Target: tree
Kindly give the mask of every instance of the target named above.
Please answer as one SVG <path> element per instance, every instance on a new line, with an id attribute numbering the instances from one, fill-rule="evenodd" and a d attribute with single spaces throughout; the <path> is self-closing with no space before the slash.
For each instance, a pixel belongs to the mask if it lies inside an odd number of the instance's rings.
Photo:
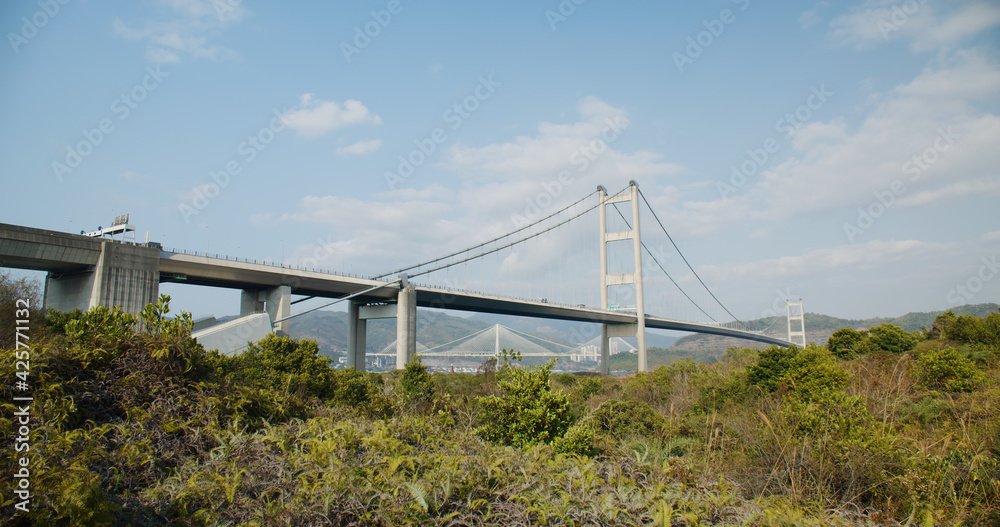
<path id="1" fill-rule="evenodd" d="M 262 387 L 291 392 L 302 391 L 306 394 L 324 399 L 332 397 L 334 393 L 332 382 L 332 370 L 329 366 L 329 360 L 319 355 L 318 344 L 311 340 L 300 340 L 270 334 L 260 341 L 250 344 L 243 353 L 232 358 L 229 366 L 241 381 L 252 383 Z"/>
<path id="2" fill-rule="evenodd" d="M 411 403 L 425 403 L 432 401 L 434 390 L 434 382 L 426 367 L 422 364 L 419 356 L 416 356 L 411 362 L 407 363 L 401 377 L 401 386 L 404 397 Z"/>
<path id="3" fill-rule="evenodd" d="M 35 334 L 36 328 L 42 327 L 40 286 L 38 282 L 27 278 L 13 279 L 8 272 L 2 272 L 0 276 L 0 328 L 5 328 L 0 337 L 0 349 L 13 349 L 15 345 L 15 328 L 19 326 L 24 328 L 25 324 L 18 324 L 16 320 L 28 320 L 28 336 Z"/>
<path id="4" fill-rule="evenodd" d="M 498 372 L 498 385 L 504 394 L 497 396 L 479 397 L 478 402 L 483 408 L 483 423 L 476 432 L 488 441 L 518 447 L 525 447 L 540 443 L 549 443 L 563 436 L 570 427 L 572 419 L 568 400 L 564 392 L 551 392 L 550 375 L 554 361 L 545 366 L 535 367 L 530 370 L 508 367 Z"/>
<path id="5" fill-rule="evenodd" d="M 848 360 L 853 358 L 863 352 L 863 344 L 865 340 L 865 334 L 852 328 L 843 328 L 834 332 L 828 340 L 827 348 L 836 358 Z"/>
<path id="6" fill-rule="evenodd" d="M 883 351 L 893 353 L 904 353 L 913 349 L 920 339 L 916 334 L 906 332 L 900 327 L 890 323 L 886 323 L 866 330 L 868 335 L 865 343 L 866 351 Z"/>
<path id="7" fill-rule="evenodd" d="M 954 348 L 948 348 L 933 350 L 924 353 L 916 360 L 915 371 L 921 385 L 931 389 L 943 390 L 949 392 L 971 392 L 986 380 L 985 374 L 977 370 L 973 361 L 962 355 Z"/>

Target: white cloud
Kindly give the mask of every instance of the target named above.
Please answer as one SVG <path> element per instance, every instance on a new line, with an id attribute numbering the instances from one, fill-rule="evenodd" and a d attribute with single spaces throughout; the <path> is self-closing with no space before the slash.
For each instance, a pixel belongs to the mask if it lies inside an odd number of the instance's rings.
<path id="1" fill-rule="evenodd" d="M 341 105 L 333 101 L 313 100 L 313 94 L 303 94 L 300 98 L 300 107 L 285 112 L 282 117 L 284 123 L 290 128 L 294 130 L 301 136 L 310 138 L 320 136 L 330 131 L 353 125 L 365 124 L 380 125 L 383 120 L 378 116 L 373 114 L 358 100 L 348 99 Z"/>
<path id="2" fill-rule="evenodd" d="M 630 122 L 626 112 L 595 97 L 585 97 L 577 103 L 580 120 L 570 123 L 541 122 L 537 127 L 537 135 L 519 136 L 511 141 L 480 146 L 453 145 L 443 166 L 457 173 L 467 185 L 462 194 L 464 202 L 482 214 L 510 215 L 531 210 L 532 204 L 545 206 L 573 196 L 581 197 L 600 184 L 610 186 L 624 185 L 624 178 L 641 178 L 653 185 L 657 177 L 678 174 L 683 168 L 664 161 L 661 154 L 641 150 L 627 153 L 616 147 L 619 138 L 627 136 Z M 567 183 L 560 183 L 560 174 Z"/>
<path id="3" fill-rule="evenodd" d="M 246 14 L 246 10 L 238 3 L 225 0 L 159 0 L 155 2 L 165 7 L 170 16 L 170 21 L 147 21 L 140 23 L 129 24 L 116 17 L 113 22 L 115 34 L 128 40 L 143 41 L 147 42 L 146 59 L 154 63 L 174 63 L 181 62 L 183 56 L 216 60 L 239 58 L 239 54 L 230 49 L 209 43 L 227 26 L 241 21 Z"/>
<path id="4" fill-rule="evenodd" d="M 726 198 L 712 201 L 684 201 L 676 194 L 657 198 L 659 207 L 672 212 L 671 222 L 690 234 L 708 234 L 726 226 L 810 216 L 833 210 L 852 210 L 872 202 L 874 192 L 885 192 L 896 180 L 905 184 L 904 203 L 922 205 L 992 187 L 1000 161 L 1000 118 L 979 108 L 996 102 L 1000 93 L 1000 67 L 973 52 L 959 52 L 935 67 L 930 67 L 911 81 L 878 96 L 865 119 L 853 128 L 839 118 L 828 122 L 812 122 L 797 130 L 791 140 L 791 152 L 783 143 L 781 151 L 791 155 L 749 179 L 747 184 Z M 935 160 L 916 173 L 915 157 Z M 941 139 L 951 129 L 951 142 Z"/>
<path id="5" fill-rule="evenodd" d="M 623 174 L 649 181 L 679 172 L 681 168 L 663 161 L 661 155 L 644 151 L 626 152 L 618 147 L 617 138 L 628 134 L 629 121 L 625 111 L 589 96 L 577 104 L 579 119 L 566 123 L 539 122 L 535 135 L 515 137 L 512 141 L 475 146 L 456 144 L 445 150 L 441 166 L 456 173 L 460 183 L 446 188 L 437 183 L 425 188 L 398 187 L 375 195 L 371 201 L 335 196 L 313 196 L 304 198 L 291 213 L 257 217 L 257 221 L 300 222 L 328 225 L 337 233 L 351 237 L 350 250 L 373 268 L 381 268 L 394 258 L 404 263 L 466 247 L 517 229 L 511 218 L 516 214 L 530 221 L 548 215 L 593 191 L 599 183 L 607 184 L 612 192 L 625 185 Z M 563 247 L 558 235 L 527 252 L 504 252 L 507 263 L 496 270 L 501 274 L 539 270 L 576 249 Z M 560 237 L 577 230 L 569 226 L 560 228 Z M 593 223 L 587 223 L 580 232 L 593 234 Z M 319 106 L 307 98 L 303 106 Z M 303 129 L 317 131 L 318 125 Z"/>
<path id="6" fill-rule="evenodd" d="M 707 265 L 700 268 L 699 273 L 703 278 L 715 282 L 740 281 L 748 278 L 761 279 L 783 279 L 827 273 L 833 271 L 848 271 L 877 268 L 905 260 L 941 252 L 947 249 L 946 245 L 913 240 L 876 240 L 863 244 L 852 244 L 814 250 L 800 255 L 778 257 L 760 261 L 743 263 L 727 266 Z"/>
<path id="7" fill-rule="evenodd" d="M 1000 195 L 1000 177 L 988 177 L 967 181 L 961 181 L 933 190 L 927 190 L 899 198 L 898 206 L 910 206 L 923 205 L 939 201 L 970 196 L 982 197 L 987 196 Z"/>
<path id="8" fill-rule="evenodd" d="M 981 237 L 981 241 L 987 242 L 1000 241 L 1000 231 L 994 231 L 989 233 L 985 234 Z"/>
<path id="9" fill-rule="evenodd" d="M 828 2 L 822 1 L 817 3 L 814 7 L 804 12 L 800 15 L 799 22 L 803 29 L 806 29 L 820 23 L 822 19 L 819 13 L 830 5 Z"/>
<path id="10" fill-rule="evenodd" d="M 345 157 L 350 156 L 371 154 L 376 151 L 382 146 L 382 141 L 379 139 L 368 141 L 360 141 L 344 147 L 338 147 L 335 151 L 336 155 Z"/>
<path id="11" fill-rule="evenodd" d="M 981 0 L 970 0 L 941 3 L 913 0 L 894 2 L 883 0 L 869 0 L 831 21 L 829 37 L 835 44 L 852 46 L 863 49 L 892 40 L 909 41 L 913 51 L 927 51 L 958 45 L 964 40 L 983 32 L 1000 26 L 1000 6 Z"/>

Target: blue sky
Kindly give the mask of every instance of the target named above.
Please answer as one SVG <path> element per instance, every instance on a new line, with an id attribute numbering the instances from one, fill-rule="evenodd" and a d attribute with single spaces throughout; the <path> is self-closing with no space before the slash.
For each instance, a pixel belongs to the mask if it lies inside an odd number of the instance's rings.
<path id="1" fill-rule="evenodd" d="M 127 211 L 140 233 L 167 246 L 372 275 L 468 246 L 515 228 L 514 215 L 527 213 L 540 196 L 550 212 L 592 192 L 599 183 L 615 191 L 635 179 L 691 263 L 720 299 L 740 318 L 757 318 L 786 296 L 804 299 L 806 310 L 845 317 L 885 316 L 1000 300 L 1000 206 L 1000 5 L 985 1 L 757 2 L 753 0 L 684 2 L 533 1 L 487 2 L 400 1 L 263 2 L 228 0 L 65 1 L 3 3 L 0 20 L 8 44 L 0 52 L 0 162 L 6 183 L 0 221 L 73 232 L 98 227 Z M 597 296 L 596 218 L 586 225 L 558 231 L 530 247 L 501 254 L 496 263 L 454 271 L 439 279 L 458 286 L 577 303 Z M 164 286 L 178 309 L 220 316 L 238 311 L 238 292 Z M 647 312 L 688 313 L 661 276 L 647 290 Z M 642 221 L 646 242 L 658 248 L 668 243 L 647 214 Z M 399 176 L 400 157 L 421 160 L 407 177 Z M 695 291 L 695 278 L 676 266 L 678 283 Z M 605 147 L 584 164 L 580 152 L 597 143 Z"/>

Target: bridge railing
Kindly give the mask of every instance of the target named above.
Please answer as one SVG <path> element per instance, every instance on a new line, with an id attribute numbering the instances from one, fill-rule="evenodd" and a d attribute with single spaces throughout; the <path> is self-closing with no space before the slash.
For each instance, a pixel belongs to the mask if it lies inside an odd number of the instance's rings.
<path id="1" fill-rule="evenodd" d="M 244 258 L 234 257 L 217 253 L 213 254 L 174 248 L 164 247 L 160 250 L 165 253 L 190 255 L 208 258 L 212 258 L 236 262 L 248 263 L 278 268 L 314 272 L 335 276 L 374 280 L 373 277 L 351 273 L 337 272 L 326 269 L 312 267 L 308 267 L 274 262 L 261 259 Z"/>

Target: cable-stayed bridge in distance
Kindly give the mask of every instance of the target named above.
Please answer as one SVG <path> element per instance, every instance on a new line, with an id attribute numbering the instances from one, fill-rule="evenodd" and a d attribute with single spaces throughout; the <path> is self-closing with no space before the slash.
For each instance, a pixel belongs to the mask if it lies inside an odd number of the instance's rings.
<path id="1" fill-rule="evenodd" d="M 634 180 L 622 190 L 610 194 L 602 187 L 566 207 L 533 221 L 521 217 L 516 228 L 460 251 L 369 278 L 161 248 L 156 243 L 141 243 L 0 224 L 0 266 L 46 270 L 45 305 L 62 310 L 114 304 L 134 313 L 157 296 L 159 283 L 168 282 L 241 289 L 241 321 L 197 332 L 193 335 L 208 346 L 232 352 L 266 331 L 287 334 L 289 319 L 343 301 L 348 301 L 348 367 L 365 368 L 367 319 L 396 318 L 396 367 L 401 368 L 416 355 L 416 307 L 423 307 L 588 322 L 573 340 L 576 346 L 600 337 L 599 371 L 607 374 L 610 338 L 635 337 L 640 371 L 647 370 L 645 329 L 665 329 L 727 336 L 786 346 L 794 339 L 804 345 L 801 304 L 790 304 L 787 327 L 751 327 L 737 318 L 712 292 L 683 255 Z M 655 237 L 641 237 L 640 225 L 643 214 L 653 219 Z M 292 313 L 292 306 L 321 297 L 333 300 Z M 597 240 L 593 234 L 593 223 L 599 224 Z"/>

